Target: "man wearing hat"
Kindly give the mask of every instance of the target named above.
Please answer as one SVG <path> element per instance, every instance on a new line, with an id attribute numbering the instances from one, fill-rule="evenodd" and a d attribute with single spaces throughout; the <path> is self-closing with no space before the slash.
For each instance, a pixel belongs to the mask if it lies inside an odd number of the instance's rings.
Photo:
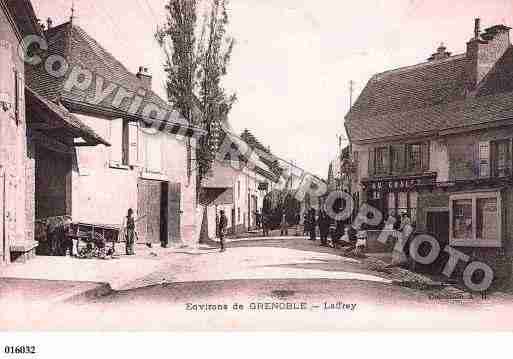
<path id="1" fill-rule="evenodd" d="M 126 232 L 125 236 L 126 244 L 126 255 L 133 255 L 135 254 L 134 250 L 135 236 L 136 236 L 135 229 L 135 221 L 133 215 L 133 209 L 129 208 L 127 213 L 126 222 Z"/>
<path id="2" fill-rule="evenodd" d="M 220 252 L 224 252 L 225 250 L 224 236 L 226 231 L 227 222 L 227 218 L 225 215 L 225 211 L 223 210 L 220 211 L 219 226 L 219 232 L 220 244 L 221 248 Z"/>

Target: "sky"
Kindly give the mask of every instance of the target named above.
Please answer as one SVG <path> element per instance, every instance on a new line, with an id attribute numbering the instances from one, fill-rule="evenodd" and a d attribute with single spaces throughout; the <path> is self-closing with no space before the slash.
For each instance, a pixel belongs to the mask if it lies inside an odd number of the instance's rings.
<path id="1" fill-rule="evenodd" d="M 453 54 L 464 53 L 467 41 L 473 36 L 474 18 L 480 17 L 483 29 L 496 24 L 513 25 L 513 0 L 366 0 L 352 1 L 330 0 L 231 0 L 229 8 L 230 20 L 229 32 L 237 40 L 225 85 L 228 90 L 237 94 L 238 100 L 230 115 L 230 123 L 239 132 L 247 128 L 264 144 L 270 146 L 273 153 L 325 179 L 329 163 L 337 154 L 338 148 L 337 135 L 345 135 L 343 121 L 349 109 L 350 98 L 349 81 L 354 81 L 354 100 L 373 74 L 426 61 L 442 41 Z M 164 98 L 163 56 L 153 37 L 156 27 L 165 21 L 165 0 L 75 0 L 76 22 L 128 68 L 134 72 L 142 65 L 149 67 L 153 75 L 153 89 Z M 37 15 L 41 20 L 51 17 L 55 26 L 69 20 L 72 0 L 32 0 Z"/>

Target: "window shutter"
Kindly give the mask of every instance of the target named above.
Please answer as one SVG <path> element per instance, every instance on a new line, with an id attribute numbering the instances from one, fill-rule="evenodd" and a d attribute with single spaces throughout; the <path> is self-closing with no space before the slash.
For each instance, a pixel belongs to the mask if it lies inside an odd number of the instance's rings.
<path id="1" fill-rule="evenodd" d="M 492 177 L 497 175 L 497 147 L 496 143 L 492 142 L 482 142 L 482 143 L 487 145 L 489 150 L 488 165 L 488 171 L 489 171 L 487 176 Z"/>
<path id="2" fill-rule="evenodd" d="M 20 86 L 19 81 L 19 74 L 17 70 L 15 68 L 14 73 L 14 112 L 15 118 L 17 122 L 21 120 L 19 118 L 20 110 L 19 87 Z"/>
<path id="3" fill-rule="evenodd" d="M 111 164 L 120 166 L 122 163 L 122 158 L 123 152 L 122 148 L 123 142 L 123 119 L 115 119 L 110 121 L 110 141 L 111 145 L 110 150 L 110 160 Z"/>
<path id="4" fill-rule="evenodd" d="M 493 164 L 494 162 L 493 158 L 496 158 L 495 151 L 495 146 L 490 142 L 486 141 L 482 141 L 478 143 L 478 168 L 477 172 L 479 177 L 488 177 L 492 175 L 495 171 Z"/>
<path id="5" fill-rule="evenodd" d="M 391 174 L 392 166 L 392 159 L 391 146 L 387 146 L 387 148 L 385 152 L 385 156 L 384 160 L 385 164 L 385 173 L 387 174 Z"/>
<path id="6" fill-rule="evenodd" d="M 138 145 L 139 147 L 138 138 L 138 122 L 129 122 L 128 125 L 128 164 L 131 166 L 138 166 L 139 162 L 138 155 Z"/>
<path id="7" fill-rule="evenodd" d="M 370 149 L 369 151 L 368 170 L 368 175 L 370 176 L 374 176 L 375 174 L 375 149 Z"/>
<path id="8" fill-rule="evenodd" d="M 430 143 L 428 142 L 426 143 L 422 143 L 421 148 L 421 155 L 422 171 L 425 172 L 429 171 L 430 167 Z"/>
<path id="9" fill-rule="evenodd" d="M 162 138 L 159 133 L 156 135 L 151 135 L 146 138 L 147 142 L 147 147 L 148 151 L 146 155 L 147 159 L 147 167 L 146 165 L 148 171 L 152 172 L 161 173 L 162 152 L 161 150 Z"/>
<path id="10" fill-rule="evenodd" d="M 392 145 L 392 151 L 391 149 L 392 157 L 392 169 L 392 173 L 400 173 L 404 170 L 405 166 L 405 145 L 400 144 L 398 145 Z"/>

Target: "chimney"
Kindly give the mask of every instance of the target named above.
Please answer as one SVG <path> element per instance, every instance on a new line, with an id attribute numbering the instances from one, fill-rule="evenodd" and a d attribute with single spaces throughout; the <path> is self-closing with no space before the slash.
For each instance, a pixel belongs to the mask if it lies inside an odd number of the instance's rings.
<path id="1" fill-rule="evenodd" d="M 467 49 L 466 56 L 468 60 L 466 72 L 466 89 L 468 94 L 474 92 L 483 80 L 494 67 L 511 45 L 509 33 L 510 28 L 503 25 L 496 25 L 486 29 L 481 34 L 480 25 L 480 19 L 475 19 L 474 36 L 467 44 Z"/>
<path id="2" fill-rule="evenodd" d="M 438 61 L 446 59 L 450 57 L 451 55 L 451 53 L 446 51 L 447 49 L 442 42 L 439 47 L 438 46 L 437 51 L 428 58 L 428 61 Z"/>
<path id="3" fill-rule="evenodd" d="M 474 40 L 475 40 L 479 39 L 480 35 L 480 18 L 476 18 L 475 20 L 474 31 Z"/>
<path id="4" fill-rule="evenodd" d="M 149 72 L 148 68 L 146 67 L 141 66 L 140 68 L 139 66 L 139 71 L 136 75 L 138 79 L 139 78 L 143 84 L 143 87 L 147 89 L 151 89 L 152 87 L 152 76 Z"/>
<path id="5" fill-rule="evenodd" d="M 53 22 L 51 18 L 49 16 L 47 19 L 47 30 L 50 30 L 52 28 Z"/>

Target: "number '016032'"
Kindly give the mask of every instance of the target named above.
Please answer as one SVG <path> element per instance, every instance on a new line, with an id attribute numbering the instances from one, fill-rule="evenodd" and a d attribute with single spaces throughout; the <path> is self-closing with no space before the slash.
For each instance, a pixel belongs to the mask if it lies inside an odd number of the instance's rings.
<path id="1" fill-rule="evenodd" d="M 4 353 L 7 354 L 36 354 L 36 350 L 35 346 L 25 345 L 17 345 L 15 346 L 5 346 L 4 349 Z"/>

